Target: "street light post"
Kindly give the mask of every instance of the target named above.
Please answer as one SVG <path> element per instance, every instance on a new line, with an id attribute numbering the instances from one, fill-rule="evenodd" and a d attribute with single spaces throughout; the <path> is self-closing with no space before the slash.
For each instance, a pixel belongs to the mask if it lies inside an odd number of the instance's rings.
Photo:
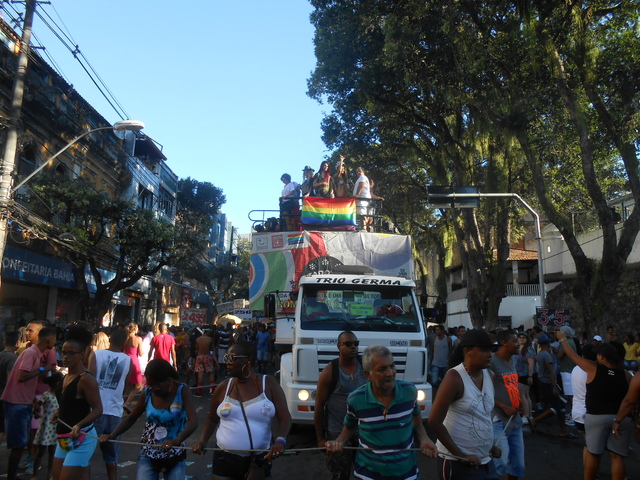
<path id="1" fill-rule="evenodd" d="M 525 202 L 518 194 L 512 193 L 457 193 L 454 189 L 451 193 L 430 195 L 430 198 L 433 197 L 438 200 L 446 199 L 450 201 L 453 206 L 456 199 L 463 199 L 496 198 L 512 198 L 518 200 L 529 212 L 534 218 L 536 238 L 538 246 L 538 263 L 539 285 L 541 301 L 541 306 L 546 307 L 546 292 L 544 278 L 544 267 L 543 248 L 540 221 L 539 216 L 536 211 Z"/>
<path id="2" fill-rule="evenodd" d="M 113 126 L 99 127 L 85 132 L 71 140 L 70 142 L 47 160 L 24 179 L 12 188 L 7 188 L 4 195 L 0 199 L 0 262 L 4 257 L 4 253 L 6 246 L 11 196 L 43 169 L 59 156 L 80 140 L 85 137 L 95 132 L 107 130 L 120 131 L 141 131 L 144 127 L 144 123 L 136 120 L 125 120 L 116 122 Z M 1 287 L 1 275 L 0 277 L 0 289 Z M 0 264 L 0 273 L 1 271 L 1 262 Z"/>

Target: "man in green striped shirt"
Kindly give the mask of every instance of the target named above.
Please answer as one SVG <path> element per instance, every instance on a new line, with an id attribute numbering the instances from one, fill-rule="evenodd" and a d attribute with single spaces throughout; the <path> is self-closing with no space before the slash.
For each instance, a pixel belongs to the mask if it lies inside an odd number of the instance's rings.
<path id="1" fill-rule="evenodd" d="M 410 480 L 419 478 L 415 451 L 409 450 L 414 448 L 414 434 L 422 454 L 435 458 L 438 454 L 435 445 L 429 438 L 423 425 L 417 401 L 417 391 L 413 384 L 395 379 L 396 371 L 395 364 L 391 353 L 385 346 L 369 346 L 364 353 L 362 362 L 365 374 L 369 382 L 354 391 L 347 400 L 347 413 L 345 417 L 343 430 L 337 439 L 326 443 L 328 454 L 339 453 L 344 442 L 358 431 L 360 449 L 356 454 L 354 477 L 365 480 Z"/>

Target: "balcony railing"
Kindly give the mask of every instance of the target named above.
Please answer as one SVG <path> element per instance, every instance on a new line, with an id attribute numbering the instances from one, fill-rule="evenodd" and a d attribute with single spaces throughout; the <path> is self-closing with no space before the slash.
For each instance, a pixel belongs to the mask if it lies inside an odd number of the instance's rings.
<path id="1" fill-rule="evenodd" d="M 518 285 L 510 284 L 506 286 L 506 296 L 540 296 L 540 289 L 538 284 L 522 284 Z"/>

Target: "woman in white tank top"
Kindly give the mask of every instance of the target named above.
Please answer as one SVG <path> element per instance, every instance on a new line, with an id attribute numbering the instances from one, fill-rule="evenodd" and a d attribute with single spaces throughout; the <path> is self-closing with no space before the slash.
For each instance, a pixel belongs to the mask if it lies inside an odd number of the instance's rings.
<path id="1" fill-rule="evenodd" d="M 272 460 L 282 455 L 286 446 L 286 438 L 291 426 L 291 417 L 288 410 L 284 393 L 274 377 L 266 375 L 255 375 L 254 370 L 256 355 L 256 345 L 250 342 L 240 342 L 231 346 L 224 359 L 230 377 L 219 384 L 213 394 L 208 415 L 199 440 L 192 448 L 195 453 L 203 454 L 208 442 L 217 424 L 216 443 L 223 450 L 214 452 L 212 472 L 212 480 L 243 480 L 252 462 L 256 461 L 268 474 Z M 271 443 L 271 423 L 276 416 L 279 423 L 279 436 Z M 262 452 L 251 452 L 258 449 Z"/>
<path id="2" fill-rule="evenodd" d="M 438 389 L 429 418 L 429 423 L 438 440 L 436 444 L 439 452 L 438 467 L 440 480 L 471 479 L 485 480 L 498 478 L 492 458 L 501 456 L 500 449 L 494 445 L 492 415 L 494 404 L 494 389 L 490 373 L 487 369 L 490 364 L 493 344 L 488 334 L 482 330 L 469 330 L 465 334 L 451 357 L 450 368 Z"/>

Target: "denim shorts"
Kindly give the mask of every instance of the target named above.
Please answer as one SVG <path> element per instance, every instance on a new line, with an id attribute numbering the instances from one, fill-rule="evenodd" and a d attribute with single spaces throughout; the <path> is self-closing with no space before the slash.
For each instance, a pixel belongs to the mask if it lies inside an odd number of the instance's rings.
<path id="1" fill-rule="evenodd" d="M 153 480 L 159 480 L 161 473 L 155 469 L 149 457 L 141 451 L 137 463 L 137 472 L 136 479 Z M 184 480 L 186 477 L 186 462 L 183 460 L 170 470 L 162 473 L 164 480 Z"/>
<path id="2" fill-rule="evenodd" d="M 57 445 L 54 457 L 63 459 L 63 466 L 74 467 L 85 467 L 89 465 L 98 443 L 98 439 L 92 437 L 96 437 L 96 431 L 94 427 L 92 427 L 86 431 L 87 434 L 81 444 L 75 449 L 67 451 L 63 450 L 59 444 Z"/>
<path id="3" fill-rule="evenodd" d="M 31 419 L 33 415 L 33 404 L 15 404 L 4 401 L 5 429 L 5 434 L 8 449 L 16 449 L 25 447 L 28 443 Z"/>
<path id="4" fill-rule="evenodd" d="M 98 436 L 104 434 L 108 434 L 114 431 L 117 426 L 121 421 L 121 417 L 110 415 L 103 415 L 94 421 L 94 426 Z M 117 463 L 119 451 L 119 444 L 114 442 L 105 442 L 100 444 L 100 448 L 102 453 L 103 459 L 105 463 Z M 119 440 L 121 436 L 119 436 L 114 440 Z"/>
<path id="5" fill-rule="evenodd" d="M 525 455 L 522 426 L 517 427 L 512 429 L 508 435 L 503 433 L 506 424 L 501 420 L 493 421 L 494 433 L 494 439 L 500 439 L 500 443 L 497 445 L 502 451 L 501 457 L 493 459 L 498 475 L 502 477 L 508 474 L 512 477 L 524 477 L 525 471 Z"/>

